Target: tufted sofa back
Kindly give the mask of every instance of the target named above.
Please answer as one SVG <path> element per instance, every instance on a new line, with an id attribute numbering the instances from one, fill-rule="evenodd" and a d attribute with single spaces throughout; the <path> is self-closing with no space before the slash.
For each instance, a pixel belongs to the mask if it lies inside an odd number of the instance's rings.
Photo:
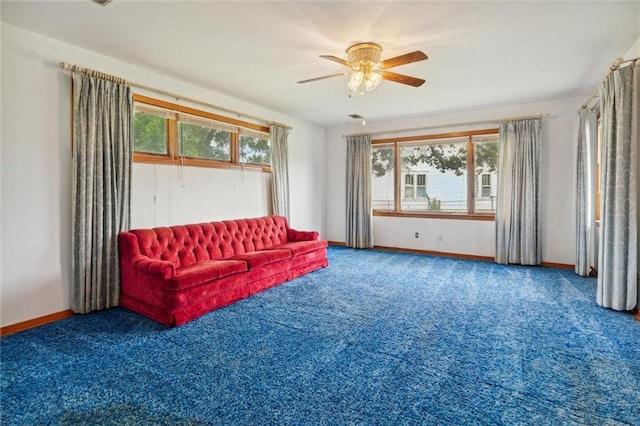
<path id="1" fill-rule="evenodd" d="M 220 259 L 244 253 L 273 247 L 287 242 L 288 223 L 284 216 L 269 216 L 252 219 L 243 219 L 206 223 L 147 229 L 130 230 L 129 233 L 135 235 L 140 253 L 153 259 L 169 261 L 177 267 L 185 267 L 200 261 Z"/>

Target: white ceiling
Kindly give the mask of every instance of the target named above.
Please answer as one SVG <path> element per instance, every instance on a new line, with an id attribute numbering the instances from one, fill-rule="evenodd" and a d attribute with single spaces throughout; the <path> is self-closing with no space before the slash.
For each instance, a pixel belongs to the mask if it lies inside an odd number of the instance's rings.
<path id="1" fill-rule="evenodd" d="M 267 1 L 209 2 L 116 0 L 104 8 L 88 0 L 64 1 L 23 1 L 1 0 L 2 21 L 225 94 L 311 122 L 327 126 L 349 121 L 348 114 L 357 113 L 371 120 L 576 96 L 588 96 L 603 78 L 615 57 L 624 55 L 640 34 L 640 2 L 520 2 L 465 2 Z M 348 98 L 347 77 L 332 78 L 302 85 L 296 81 L 346 71 L 341 65 L 318 57 L 321 53 L 345 58 L 344 48 L 357 41 L 375 41 L 383 46 L 383 60 L 418 49 L 424 51 L 430 60 L 396 67 L 392 71 L 426 79 L 420 89 L 385 81 L 376 90 L 361 97 Z"/>

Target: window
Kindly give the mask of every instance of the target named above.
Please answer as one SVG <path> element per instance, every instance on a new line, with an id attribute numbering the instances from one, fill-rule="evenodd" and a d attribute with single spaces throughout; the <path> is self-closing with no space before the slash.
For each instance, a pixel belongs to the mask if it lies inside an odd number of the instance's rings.
<path id="1" fill-rule="evenodd" d="M 167 164 L 180 164 L 204 167 L 235 167 L 242 165 L 258 167 L 265 171 L 270 171 L 270 141 L 267 127 L 221 116 L 183 106 L 134 94 L 135 107 L 134 124 L 134 161 L 141 162 Z"/>
<path id="2" fill-rule="evenodd" d="M 394 211 L 394 201 L 395 183 L 394 179 L 395 173 L 395 153 L 393 144 L 377 144 L 372 146 L 372 207 L 374 211 L 385 211 L 390 212 Z"/>
<path id="3" fill-rule="evenodd" d="M 402 143 L 399 144 L 402 172 L 420 176 L 423 183 L 421 197 L 413 196 L 410 200 L 405 199 L 401 204 L 401 210 L 408 211 L 429 211 L 466 212 L 466 192 L 466 140 L 461 138 Z M 428 188 L 426 184 L 427 174 L 429 183 Z"/>
<path id="4" fill-rule="evenodd" d="M 259 165 L 270 165 L 271 158 L 270 155 L 270 148 L 269 139 L 261 135 L 241 134 L 240 137 L 240 163 Z"/>
<path id="5" fill-rule="evenodd" d="M 134 118 L 134 151 L 152 154 L 159 154 L 168 155 L 166 139 L 167 132 L 166 125 L 166 119 L 160 116 L 146 113 L 142 111 L 136 111 Z"/>
<path id="6" fill-rule="evenodd" d="M 205 120 L 198 122 L 192 119 L 182 119 L 183 116 L 179 116 L 178 127 L 178 153 L 180 157 L 199 159 L 208 159 L 228 162 L 231 161 L 231 131 L 219 128 L 212 122 L 206 122 Z"/>
<path id="7" fill-rule="evenodd" d="M 413 199 L 415 198 L 414 193 L 414 184 L 415 178 L 414 180 L 415 175 L 413 174 L 405 174 L 405 182 L 404 199 Z"/>
<path id="8" fill-rule="evenodd" d="M 416 193 L 416 197 L 419 198 L 426 198 L 426 174 L 417 174 Z"/>
<path id="9" fill-rule="evenodd" d="M 474 150 L 474 163 L 477 189 L 475 200 L 475 213 L 488 213 L 495 214 L 497 190 L 497 165 L 498 151 L 497 134 L 491 135 L 477 135 L 472 138 Z"/>
<path id="10" fill-rule="evenodd" d="M 479 197 L 482 198 L 487 198 L 491 196 L 491 175 L 484 172 L 481 176 L 481 188 Z"/>
<path id="11" fill-rule="evenodd" d="M 478 131 L 410 137 L 393 140 L 372 140 L 372 202 L 374 214 L 383 215 L 414 215 L 421 216 L 474 217 L 491 220 L 495 212 L 496 198 L 498 140 L 498 129 L 491 129 Z"/>
<path id="12" fill-rule="evenodd" d="M 405 179 L 404 200 L 408 200 L 425 199 L 427 195 L 426 190 L 426 174 L 422 173 L 405 173 Z"/>

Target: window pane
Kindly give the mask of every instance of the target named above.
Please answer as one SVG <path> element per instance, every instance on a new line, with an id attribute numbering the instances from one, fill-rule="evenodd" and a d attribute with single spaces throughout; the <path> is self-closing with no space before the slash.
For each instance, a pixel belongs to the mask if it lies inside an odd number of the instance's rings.
<path id="1" fill-rule="evenodd" d="M 228 131 L 192 124 L 179 122 L 179 144 L 178 149 L 181 156 L 192 158 L 211 159 L 225 161 L 230 161 L 230 134 Z"/>
<path id="2" fill-rule="evenodd" d="M 134 116 L 134 151 L 144 153 L 161 154 L 168 155 L 166 132 L 166 119 L 159 116 L 136 112 Z"/>
<path id="3" fill-rule="evenodd" d="M 494 135 L 475 136 L 473 139 L 474 143 L 474 159 L 476 183 L 475 206 L 475 212 L 480 213 L 495 213 L 497 186 L 498 134 Z"/>
<path id="4" fill-rule="evenodd" d="M 384 211 L 394 211 L 394 150 L 392 145 L 372 145 L 372 204 L 373 210 Z"/>
<path id="5" fill-rule="evenodd" d="M 270 155 L 270 143 L 269 139 L 245 135 L 240 135 L 240 162 L 243 163 L 251 164 L 270 165 L 271 156 Z"/>
<path id="6" fill-rule="evenodd" d="M 404 191 L 404 195 L 403 196 L 405 200 L 408 199 L 413 199 L 414 197 L 414 189 L 413 185 L 405 185 Z"/>
<path id="7" fill-rule="evenodd" d="M 429 143 L 403 144 L 400 149 L 402 172 L 407 174 L 417 174 L 419 185 L 416 189 L 416 197 L 412 199 L 404 198 L 401 204 L 401 209 L 406 211 L 419 210 L 465 213 L 467 209 L 466 201 L 467 175 L 466 164 L 467 138 L 453 138 L 444 140 L 429 141 Z M 419 184 L 425 182 L 424 186 Z"/>

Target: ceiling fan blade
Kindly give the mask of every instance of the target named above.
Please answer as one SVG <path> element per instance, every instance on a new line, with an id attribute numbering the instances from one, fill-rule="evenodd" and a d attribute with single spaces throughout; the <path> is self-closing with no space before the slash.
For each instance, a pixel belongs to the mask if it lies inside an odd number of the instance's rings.
<path id="1" fill-rule="evenodd" d="M 341 73 L 324 76 L 310 79 L 300 81 L 296 82 L 300 84 L 311 82 L 329 78 L 341 76 L 345 76 L 349 74 L 349 73 L 344 72 L 346 73 Z"/>
<path id="2" fill-rule="evenodd" d="M 345 60 L 341 58 L 335 56 L 329 55 L 320 55 L 321 58 L 327 59 L 333 61 L 350 68 L 351 67 L 349 63 Z"/>
<path id="3" fill-rule="evenodd" d="M 409 53 L 392 58 L 385 60 L 380 63 L 380 69 L 386 69 L 402 65 L 420 61 L 428 59 L 428 56 L 424 53 L 420 51 L 415 51 Z"/>
<path id="4" fill-rule="evenodd" d="M 383 79 L 394 82 L 409 85 L 414 87 L 418 87 L 425 83 L 425 80 L 417 78 L 395 73 L 385 71 L 381 73 Z"/>

